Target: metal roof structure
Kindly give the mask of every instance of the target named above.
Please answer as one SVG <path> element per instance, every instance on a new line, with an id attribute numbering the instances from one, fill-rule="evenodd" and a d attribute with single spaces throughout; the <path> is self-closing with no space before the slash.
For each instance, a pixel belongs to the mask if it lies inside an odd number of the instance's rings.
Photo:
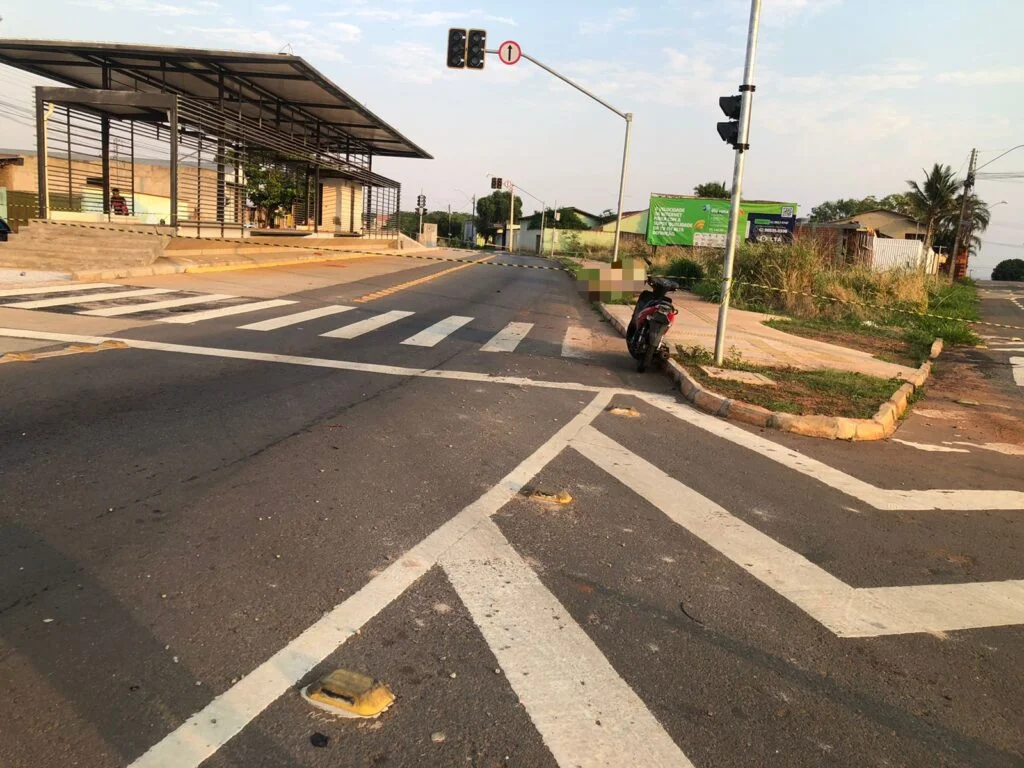
<path id="1" fill-rule="evenodd" d="M 72 87 L 175 94 L 223 106 L 261 124 L 273 125 L 277 132 L 331 152 L 364 152 L 369 155 L 431 159 L 430 155 L 341 89 L 299 56 L 156 46 L 63 41 L 0 39 L 0 62 Z"/>

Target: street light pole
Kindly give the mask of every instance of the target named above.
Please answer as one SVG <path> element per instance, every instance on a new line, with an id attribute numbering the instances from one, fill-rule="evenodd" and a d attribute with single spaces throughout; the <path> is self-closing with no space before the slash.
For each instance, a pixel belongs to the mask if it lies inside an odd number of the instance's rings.
<path id="1" fill-rule="evenodd" d="M 723 280 L 715 343 L 714 362 L 716 366 L 722 365 L 724 359 L 725 337 L 733 276 L 734 258 L 739 232 L 739 222 L 745 154 L 748 145 L 752 98 L 754 89 L 753 78 L 761 5 L 761 0 L 752 0 L 751 5 L 743 83 L 740 88 L 741 94 L 741 105 L 731 198 L 729 223 L 723 272 Z"/>
<path id="2" fill-rule="evenodd" d="M 625 113 L 624 117 L 626 122 L 623 154 L 617 205 L 617 213 L 613 249 L 612 268 L 621 268 L 621 262 L 619 256 L 620 238 L 623 208 L 624 191 L 630 145 L 632 121 L 633 117 L 632 113 Z"/>

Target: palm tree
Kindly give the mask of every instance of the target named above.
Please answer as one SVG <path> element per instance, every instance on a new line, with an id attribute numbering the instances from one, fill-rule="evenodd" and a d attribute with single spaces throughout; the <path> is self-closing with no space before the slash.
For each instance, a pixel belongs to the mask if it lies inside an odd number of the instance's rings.
<path id="1" fill-rule="evenodd" d="M 957 211 L 957 194 L 963 184 L 955 175 L 950 166 L 936 163 L 930 172 L 924 171 L 926 175 L 922 186 L 912 180 L 906 181 L 910 189 L 907 195 L 907 201 L 912 215 L 926 226 L 925 249 L 931 249 L 937 227 L 943 219 Z"/>
<path id="2" fill-rule="evenodd" d="M 989 206 L 975 194 L 971 192 L 967 202 L 967 218 L 965 222 L 964 233 L 965 238 L 970 232 L 970 243 L 961 242 L 961 247 L 966 244 L 973 255 L 981 246 L 980 234 L 984 232 L 990 224 L 991 216 Z M 941 218 L 936 224 L 934 239 L 935 244 L 942 246 L 952 253 L 955 235 L 958 225 L 963 202 L 963 193 L 956 196 L 954 209 L 951 213 Z"/>

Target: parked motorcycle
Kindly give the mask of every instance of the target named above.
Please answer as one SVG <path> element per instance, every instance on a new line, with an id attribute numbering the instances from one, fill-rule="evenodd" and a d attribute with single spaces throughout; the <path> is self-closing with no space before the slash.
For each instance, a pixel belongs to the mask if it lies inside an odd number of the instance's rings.
<path id="1" fill-rule="evenodd" d="M 626 333 L 627 346 L 630 353 L 637 362 L 637 372 L 644 372 L 653 362 L 656 356 L 667 358 L 669 349 L 662 342 L 677 315 L 677 311 L 667 293 L 678 289 L 678 285 L 670 279 L 658 277 L 648 277 L 646 283 L 652 288 L 642 292 L 639 297 Z"/>

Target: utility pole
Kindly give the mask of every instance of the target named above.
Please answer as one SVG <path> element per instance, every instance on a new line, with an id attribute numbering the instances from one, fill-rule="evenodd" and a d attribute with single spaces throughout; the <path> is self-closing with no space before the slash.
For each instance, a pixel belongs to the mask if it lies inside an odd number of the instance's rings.
<path id="1" fill-rule="evenodd" d="M 541 224 L 540 247 L 540 255 L 543 255 L 544 249 L 544 235 L 545 231 L 546 211 L 546 205 L 542 200 L 542 215 Z"/>
<path id="2" fill-rule="evenodd" d="M 555 259 L 558 241 L 557 241 L 559 230 L 558 223 L 560 219 L 558 210 L 557 199 L 554 202 L 553 216 L 554 222 L 553 227 L 551 255 Z"/>
<path id="3" fill-rule="evenodd" d="M 962 246 L 962 239 L 965 226 L 969 200 L 974 185 L 977 159 L 977 149 L 973 148 L 971 152 L 969 169 L 963 185 L 962 203 L 955 236 L 952 246 L 949 262 L 949 270 L 951 281 L 956 279 L 957 264 Z M 969 255 L 970 244 L 968 240 L 967 247 L 967 253 L 964 258 L 965 274 L 967 259 Z"/>
<path id="4" fill-rule="evenodd" d="M 448 224 L 449 224 L 447 232 L 448 239 L 451 239 L 452 235 L 452 214 L 451 205 L 449 202 L 448 207 Z"/>
<path id="5" fill-rule="evenodd" d="M 737 240 L 740 236 L 739 215 L 740 211 L 745 152 L 749 147 L 749 128 L 754 87 L 753 78 L 761 5 L 761 0 L 752 0 L 749 24 L 743 83 L 740 87 L 741 99 L 733 182 L 731 194 L 730 214 L 723 273 L 723 279 L 714 353 L 714 362 L 716 366 L 722 365 L 724 359 L 725 337 L 733 276 L 734 260 Z"/>
<path id="6" fill-rule="evenodd" d="M 515 185 L 510 180 L 509 184 L 510 188 L 510 207 L 508 225 L 506 232 L 506 250 L 511 254 L 513 241 L 513 232 L 512 228 L 514 223 L 514 212 L 515 190 Z"/>

